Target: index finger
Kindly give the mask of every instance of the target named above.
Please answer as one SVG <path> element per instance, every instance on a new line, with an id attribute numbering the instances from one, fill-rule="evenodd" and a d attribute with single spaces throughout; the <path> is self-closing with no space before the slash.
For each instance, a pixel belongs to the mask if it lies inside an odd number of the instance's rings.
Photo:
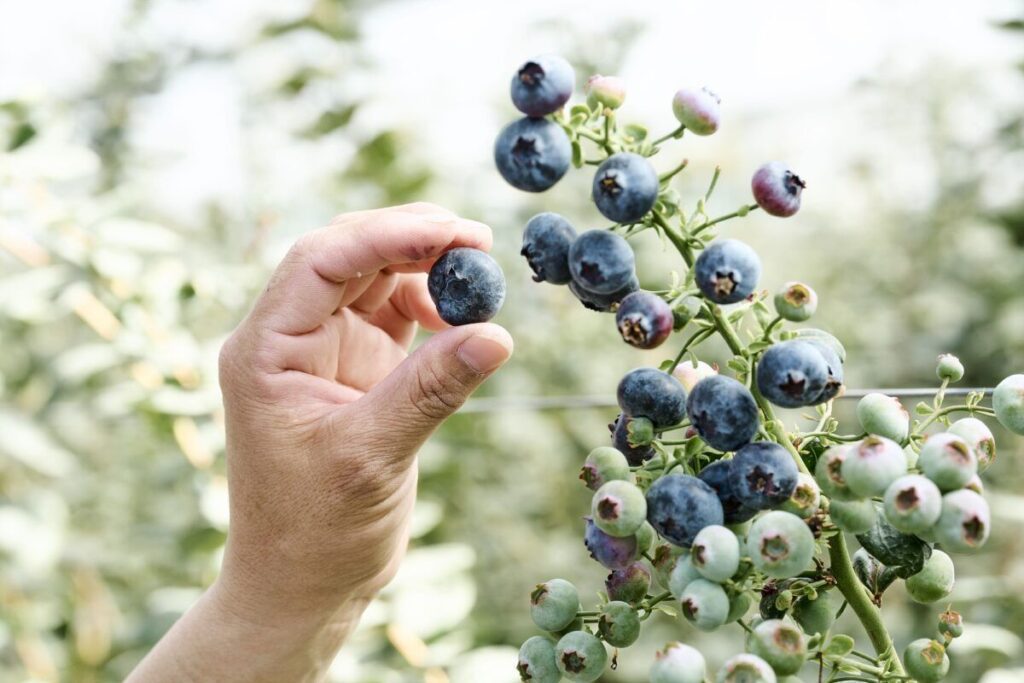
<path id="1" fill-rule="evenodd" d="M 492 243 L 491 229 L 482 223 L 461 218 L 451 213 L 416 213 L 399 209 L 384 209 L 341 216 L 326 227 L 309 233 L 296 243 L 274 273 L 266 289 L 255 305 L 250 319 L 278 333 L 297 335 L 314 330 L 340 307 L 348 281 L 373 275 L 387 266 L 401 271 L 426 269 L 432 260 L 451 248 L 466 246 L 489 251 Z"/>

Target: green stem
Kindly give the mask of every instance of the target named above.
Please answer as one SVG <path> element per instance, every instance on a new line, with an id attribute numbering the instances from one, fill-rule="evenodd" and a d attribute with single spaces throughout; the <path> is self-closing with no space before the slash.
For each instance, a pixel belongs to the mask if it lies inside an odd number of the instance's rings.
<path id="1" fill-rule="evenodd" d="M 697 233 L 717 224 L 733 218 L 746 216 L 751 211 L 756 210 L 760 207 L 755 204 L 750 205 L 746 205 L 731 213 L 713 219 L 701 225 L 696 231 Z"/>
<path id="2" fill-rule="evenodd" d="M 839 533 L 829 541 L 829 551 L 831 563 L 831 571 L 837 582 L 837 586 L 845 599 L 857 616 L 864 628 L 878 656 L 878 660 L 884 670 L 891 669 L 900 675 L 904 674 L 902 665 L 896 655 L 892 639 L 883 623 L 881 614 L 868 593 L 855 574 L 848 551 L 843 533 Z"/>
<path id="3" fill-rule="evenodd" d="M 921 436 L 926 429 L 938 419 L 949 414 L 962 411 L 972 413 L 977 413 L 988 416 L 993 416 L 996 414 L 991 409 L 980 407 L 982 406 L 969 407 L 965 405 L 958 405 L 956 406 L 949 406 L 935 412 L 913 430 L 910 436 L 911 439 Z"/>
<path id="4" fill-rule="evenodd" d="M 686 168 L 689 162 L 688 159 L 683 159 L 681 163 L 676 167 L 670 171 L 658 177 L 660 182 L 664 182 L 670 179 Z"/>
<path id="5" fill-rule="evenodd" d="M 712 328 L 707 328 L 696 332 L 686 341 L 667 371 L 668 373 L 672 373 L 682 361 L 686 352 L 693 346 L 701 342 L 712 335 L 716 331 Z"/>
<path id="6" fill-rule="evenodd" d="M 652 141 L 652 147 L 656 147 L 661 144 L 673 138 L 680 138 L 685 130 L 685 125 L 680 125 L 679 127 L 671 132 Z"/>
<path id="7" fill-rule="evenodd" d="M 705 195 L 705 203 L 709 200 L 716 186 L 721 173 L 721 166 L 716 166 L 711 180 L 707 191 Z"/>

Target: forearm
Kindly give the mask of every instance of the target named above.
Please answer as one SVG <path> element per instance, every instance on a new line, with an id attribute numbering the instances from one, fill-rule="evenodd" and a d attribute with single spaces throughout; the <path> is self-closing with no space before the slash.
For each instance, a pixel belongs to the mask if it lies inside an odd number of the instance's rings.
<path id="1" fill-rule="evenodd" d="M 201 681 L 322 681 L 336 653 L 356 625 L 371 596 L 353 596 L 340 600 L 337 606 L 297 610 L 292 606 L 257 605 L 236 600 L 233 590 L 224 582 L 218 582 L 207 591 L 194 606 L 187 611 L 127 679 L 130 683 Z"/>

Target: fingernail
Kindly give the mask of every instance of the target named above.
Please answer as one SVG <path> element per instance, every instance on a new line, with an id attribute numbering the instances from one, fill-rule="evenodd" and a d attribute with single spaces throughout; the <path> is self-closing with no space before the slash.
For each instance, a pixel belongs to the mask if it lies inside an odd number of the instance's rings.
<path id="1" fill-rule="evenodd" d="M 457 354 L 462 362 L 479 374 L 488 374 L 507 361 L 511 354 L 510 339 L 505 341 L 482 335 L 476 335 L 466 340 L 459 346 Z"/>

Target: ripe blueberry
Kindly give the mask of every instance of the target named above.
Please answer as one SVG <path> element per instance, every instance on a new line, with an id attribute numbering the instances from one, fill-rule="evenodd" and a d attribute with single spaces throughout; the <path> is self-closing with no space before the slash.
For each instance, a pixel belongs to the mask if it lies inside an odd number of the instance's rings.
<path id="1" fill-rule="evenodd" d="M 833 345 L 828 344 L 824 339 L 812 337 L 805 337 L 800 340 L 812 345 L 822 356 L 827 364 L 828 372 L 825 386 L 820 395 L 811 402 L 815 405 L 826 402 L 840 395 L 843 389 L 844 379 L 844 373 L 843 364 Z"/>
<path id="2" fill-rule="evenodd" d="M 851 500 L 857 497 L 849 488 L 843 476 L 842 471 L 843 464 L 849 454 L 855 446 L 851 444 L 842 444 L 831 447 L 820 456 L 815 466 L 815 478 L 821 489 L 822 493 L 830 498 L 838 500 Z"/>
<path id="3" fill-rule="evenodd" d="M 711 631 L 726 623 L 729 612 L 730 605 L 728 596 L 723 588 L 719 584 L 703 578 L 699 578 L 690 582 L 683 591 L 680 597 L 681 609 L 684 617 L 702 631 Z"/>
<path id="4" fill-rule="evenodd" d="M 550 188 L 562 178 L 568 169 L 571 161 L 571 144 L 567 135 L 561 126 L 547 119 L 523 118 L 508 125 L 499 133 L 494 146 L 494 157 L 497 168 L 507 182 L 518 189 L 530 192 L 541 192 Z"/>
<path id="5" fill-rule="evenodd" d="M 629 464 L 623 454 L 617 449 L 605 446 L 593 449 L 588 455 L 581 470 L 580 479 L 584 481 L 587 487 L 595 491 L 609 481 L 620 480 L 626 481 L 630 480 Z"/>
<path id="6" fill-rule="evenodd" d="M 743 653 L 734 656 L 725 662 L 721 669 L 719 670 L 715 679 L 716 683 L 777 683 L 776 673 L 766 661 L 754 654 Z"/>
<path id="7" fill-rule="evenodd" d="M 701 480 L 688 475 L 671 474 L 660 478 L 647 491 L 648 521 L 663 538 L 676 545 L 686 547 L 690 546 L 699 531 L 708 525 L 724 523 L 722 507 L 713 489 Z"/>
<path id="8" fill-rule="evenodd" d="M 780 619 L 770 619 L 756 625 L 748 640 L 749 651 L 765 660 L 778 675 L 789 675 L 797 673 L 803 665 L 808 655 L 807 640 L 800 628 L 792 622 Z"/>
<path id="9" fill-rule="evenodd" d="M 861 500 L 844 501 L 838 500 L 830 501 L 829 514 L 834 524 L 839 528 L 852 534 L 863 534 L 871 529 L 877 518 L 877 512 L 873 501 L 865 499 Z"/>
<path id="10" fill-rule="evenodd" d="M 632 249 L 624 238 L 612 231 L 595 229 L 582 233 L 572 244 L 569 251 L 569 267 L 574 282 L 581 288 L 591 293 L 608 295 L 618 292 L 629 285 L 634 276 L 635 257 Z"/>
<path id="11" fill-rule="evenodd" d="M 973 449 L 978 462 L 978 472 L 983 472 L 994 462 L 996 455 L 996 447 L 993 435 L 987 425 L 977 418 L 967 417 L 956 421 L 949 427 L 948 432 L 964 439 Z"/>
<path id="12" fill-rule="evenodd" d="M 821 490 L 813 476 L 807 473 L 799 472 L 797 482 L 793 492 L 788 499 L 781 504 L 778 508 L 797 515 L 805 519 L 810 517 L 819 509 L 821 501 Z"/>
<path id="13" fill-rule="evenodd" d="M 658 174 L 646 158 L 635 153 L 621 152 L 608 157 L 598 168 L 594 177 L 592 188 L 592 198 L 601 214 L 613 222 L 624 224 L 637 222 L 651 210 L 658 196 L 659 184 Z"/>
<path id="14" fill-rule="evenodd" d="M 936 370 L 937 377 L 942 380 L 948 380 L 951 382 L 956 382 L 963 378 L 965 370 L 963 365 L 957 357 L 951 354 L 941 354 L 938 358 Z"/>
<path id="15" fill-rule="evenodd" d="M 528 116 L 541 117 L 554 112 L 561 108 L 571 97 L 575 80 L 575 73 L 568 61 L 558 55 L 541 55 L 521 65 L 511 80 L 511 98 L 515 107 Z"/>
<path id="16" fill-rule="evenodd" d="M 441 256 L 431 268 L 428 278 L 428 291 L 442 319 L 454 326 L 489 321 L 500 310 L 505 298 L 506 285 L 504 275 L 499 265 L 486 253 L 473 248 L 462 247 L 452 249 Z"/>
<path id="17" fill-rule="evenodd" d="M 571 279 L 568 262 L 569 248 L 578 235 L 567 219 L 555 213 L 546 212 L 534 216 L 528 222 L 524 230 L 521 254 L 526 257 L 529 265 L 535 274 L 533 278 L 536 282 L 546 281 L 555 284 L 567 284 Z"/>
<path id="18" fill-rule="evenodd" d="M 673 316 L 671 307 L 660 297 L 649 292 L 637 291 L 628 295 L 622 300 L 616 313 L 616 323 L 623 340 L 633 346 L 643 349 L 652 349 L 662 344 L 669 336 L 673 329 Z"/>
<path id="19" fill-rule="evenodd" d="M 871 435 L 852 446 L 841 466 L 843 478 L 847 486 L 855 495 L 864 497 L 881 496 L 896 479 L 906 474 L 907 462 L 903 449 L 896 442 L 886 438 Z"/>
<path id="20" fill-rule="evenodd" d="M 602 607 L 598 623 L 598 632 L 603 640 L 614 647 L 627 647 L 635 642 L 640 635 L 641 623 L 637 612 L 631 605 L 621 601 L 611 601 Z"/>
<path id="21" fill-rule="evenodd" d="M 936 641 L 928 639 L 919 639 L 911 642 L 904 651 L 904 663 L 909 675 L 921 683 L 934 683 L 945 678 L 949 670 L 950 664 L 948 656 L 943 645 Z"/>
<path id="22" fill-rule="evenodd" d="M 644 430 L 635 429 L 636 425 L 650 421 L 645 418 L 635 418 L 631 416 L 620 414 L 609 426 L 612 433 L 613 446 L 624 455 L 629 465 L 634 466 L 639 466 L 654 456 L 655 451 L 648 441 L 640 442 L 633 433 Z"/>
<path id="23" fill-rule="evenodd" d="M 627 481 L 616 480 L 605 483 L 593 496 L 591 513 L 594 523 L 603 531 L 611 536 L 620 537 L 634 536 L 646 518 L 647 506 L 643 491 L 634 484 Z"/>
<path id="24" fill-rule="evenodd" d="M 668 644 L 664 649 L 657 652 L 649 674 L 649 683 L 704 683 L 706 672 L 706 665 L 704 657 L 698 649 L 682 643 L 674 642 Z"/>
<path id="25" fill-rule="evenodd" d="M 658 428 L 673 426 L 681 422 L 686 413 L 686 393 L 681 383 L 671 375 L 655 368 L 639 368 L 631 371 L 622 378 L 617 389 L 617 397 L 618 403 L 624 414 L 636 417 L 646 417 Z"/>
<path id="26" fill-rule="evenodd" d="M 803 572 L 810 564 L 814 551 L 814 536 L 802 519 L 790 513 L 776 510 L 768 512 L 754 521 L 748 534 L 746 551 L 757 568 L 772 578 L 790 578 Z"/>
<path id="27" fill-rule="evenodd" d="M 624 288 L 610 294 L 596 294 L 581 287 L 574 281 L 568 282 L 568 288 L 587 309 L 599 312 L 607 312 L 612 310 L 628 295 L 639 290 L 639 281 L 634 275 Z"/>
<path id="28" fill-rule="evenodd" d="M 1024 435 L 1024 374 L 1015 374 L 1006 378 L 999 383 L 994 391 L 992 400 L 997 419 L 1007 429 L 1017 434 Z"/>
<path id="29" fill-rule="evenodd" d="M 713 134 L 718 128 L 720 124 L 720 98 L 706 87 L 698 89 L 692 88 L 684 88 L 677 91 L 673 98 L 672 106 L 675 117 L 682 125 L 695 134 L 704 136 Z"/>
<path id="30" fill-rule="evenodd" d="M 624 80 L 618 77 L 610 76 L 594 75 L 589 78 L 583 87 L 587 98 L 588 105 L 593 109 L 600 107 L 616 109 L 623 104 L 626 94 L 626 89 Z"/>
<path id="31" fill-rule="evenodd" d="M 955 581 L 955 572 L 953 562 L 949 555 L 940 550 L 934 550 L 921 571 L 907 578 L 905 584 L 909 596 L 915 601 L 921 603 L 934 603 L 947 597 L 952 591 Z"/>
<path id="32" fill-rule="evenodd" d="M 607 661 L 607 654 L 604 644 L 595 636 L 585 631 L 573 631 L 562 637 L 555 646 L 556 665 L 564 677 L 572 681 L 596 681 L 604 671 Z"/>
<path id="33" fill-rule="evenodd" d="M 788 282 L 775 294 L 774 301 L 775 308 L 779 316 L 788 321 L 801 322 L 810 318 L 816 310 L 818 302 L 818 296 L 812 288 L 802 282 Z"/>
<path id="34" fill-rule="evenodd" d="M 761 274 L 761 262 L 755 251 L 745 243 L 735 239 L 718 239 L 702 251 L 695 264 L 695 281 L 702 293 L 710 300 L 719 304 L 729 304 L 741 301 L 754 292 Z"/>
<path id="35" fill-rule="evenodd" d="M 978 549 L 987 541 L 991 526 L 989 506 L 982 496 L 971 490 L 961 489 L 944 495 L 939 519 L 933 529 L 936 540 L 946 549 L 958 552 L 966 552 Z"/>
<path id="36" fill-rule="evenodd" d="M 605 587 L 609 600 L 620 601 L 635 605 L 641 602 L 646 596 L 650 588 L 652 575 L 643 562 L 633 562 L 625 568 L 614 570 L 606 578 Z"/>
<path id="37" fill-rule="evenodd" d="M 553 579 L 535 587 L 530 596 L 531 608 L 531 616 L 538 627 L 548 631 L 557 631 L 565 627 L 574 620 L 579 609 L 579 597 L 576 587 L 571 583 L 562 579 Z"/>
<path id="38" fill-rule="evenodd" d="M 757 365 L 756 378 L 758 389 L 767 400 L 781 407 L 792 408 L 811 405 L 823 394 L 829 374 L 829 368 L 822 354 L 812 345 L 804 341 L 794 339 L 774 344 L 765 351 Z"/>
<path id="39" fill-rule="evenodd" d="M 561 675 L 557 668 L 555 660 L 555 646 L 553 641 L 543 636 L 533 636 L 524 642 L 519 652 L 517 668 L 521 681 L 531 683 L 558 683 L 561 679 Z"/>
<path id="40" fill-rule="evenodd" d="M 700 531 L 694 539 L 689 556 L 693 565 L 703 578 L 719 583 L 723 583 L 732 577 L 738 569 L 740 557 L 740 547 L 739 542 L 735 534 L 724 526 L 716 525 L 709 525 Z"/>
<path id="41" fill-rule="evenodd" d="M 768 214 L 779 217 L 786 217 L 791 216 L 799 210 L 801 201 L 801 194 L 806 185 L 802 179 L 789 170 L 787 166 L 780 162 L 770 162 L 760 167 L 755 173 L 752 179 L 752 190 L 756 203 Z"/>
<path id="42" fill-rule="evenodd" d="M 672 373 L 680 382 L 689 393 L 693 388 L 701 379 L 719 374 L 717 368 L 702 361 L 697 361 L 695 363 L 688 361 L 683 361 L 675 368 Z"/>
<path id="43" fill-rule="evenodd" d="M 876 392 L 868 394 L 859 400 L 856 411 L 859 420 L 865 432 L 890 439 L 899 442 L 906 441 L 909 431 L 910 416 L 897 398 Z"/>
<path id="44" fill-rule="evenodd" d="M 609 569 L 623 569 L 633 562 L 638 553 L 638 544 L 635 536 L 621 537 L 615 537 L 607 534 L 599 529 L 589 516 L 586 521 L 584 543 L 592 558 Z"/>
<path id="45" fill-rule="evenodd" d="M 757 432 L 759 422 L 756 402 L 747 387 L 733 378 L 716 375 L 701 380 L 696 384 L 687 399 L 686 409 L 692 425 L 702 439 L 712 447 L 721 451 L 735 450 L 749 442 Z"/>
<path id="46" fill-rule="evenodd" d="M 735 492 L 733 484 L 732 460 L 718 460 L 704 467 L 697 476 L 714 490 L 723 508 L 724 522 L 728 524 L 739 524 L 747 521 L 756 515 L 757 510 L 746 507 Z"/>
<path id="47" fill-rule="evenodd" d="M 916 534 L 927 532 L 939 518 L 942 504 L 942 496 L 938 487 L 929 479 L 921 475 L 911 474 L 902 477 L 893 482 L 886 491 L 884 497 L 884 508 L 887 521 L 896 529 L 905 533 Z"/>
<path id="48" fill-rule="evenodd" d="M 943 491 L 949 491 L 964 487 L 977 472 L 978 467 L 977 458 L 974 451 L 965 440 L 949 432 L 930 435 L 925 441 L 919 453 L 918 465 L 926 476 L 930 479 Z"/>
<path id="49" fill-rule="evenodd" d="M 765 441 L 748 443 L 737 451 L 732 462 L 732 488 L 745 507 L 760 510 L 779 506 L 791 497 L 796 487 L 798 479 L 798 469 L 791 455 L 780 445 Z"/>

